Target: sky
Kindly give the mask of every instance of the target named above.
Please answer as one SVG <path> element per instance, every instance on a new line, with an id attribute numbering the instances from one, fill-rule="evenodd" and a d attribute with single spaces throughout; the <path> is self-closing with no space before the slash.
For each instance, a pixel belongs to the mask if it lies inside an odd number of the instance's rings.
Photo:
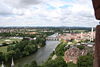
<path id="1" fill-rule="evenodd" d="M 92 0 L 0 0 L 0 27 L 13 26 L 56 26 L 54 27 L 63 26 L 69 26 L 86 27 L 94 27 L 98 24 L 98 20 L 96 20 L 94 16 L 94 12 L 92 4 Z"/>

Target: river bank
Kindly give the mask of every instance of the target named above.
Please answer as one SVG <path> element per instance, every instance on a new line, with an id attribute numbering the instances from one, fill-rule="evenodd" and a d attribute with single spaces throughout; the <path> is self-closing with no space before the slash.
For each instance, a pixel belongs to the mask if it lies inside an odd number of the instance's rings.
<path id="1" fill-rule="evenodd" d="M 58 41 L 46 41 L 46 46 L 45 46 L 41 48 L 34 54 L 33 54 L 30 56 L 25 57 L 15 61 L 15 65 L 17 66 L 21 66 L 21 67 L 26 64 L 28 64 L 32 62 L 34 60 L 38 63 L 36 64 L 41 64 L 45 62 L 48 58 L 49 56 L 57 46 L 60 42 Z M 24 65 L 22 65 L 22 64 L 23 64 Z"/>

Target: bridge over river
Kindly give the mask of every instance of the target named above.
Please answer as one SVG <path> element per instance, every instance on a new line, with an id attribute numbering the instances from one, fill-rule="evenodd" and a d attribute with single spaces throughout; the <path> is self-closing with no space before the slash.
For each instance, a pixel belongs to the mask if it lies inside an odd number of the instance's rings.
<path id="1" fill-rule="evenodd" d="M 49 41 L 60 41 L 59 36 L 59 35 L 60 34 L 56 33 L 52 35 L 47 37 L 46 40 Z"/>

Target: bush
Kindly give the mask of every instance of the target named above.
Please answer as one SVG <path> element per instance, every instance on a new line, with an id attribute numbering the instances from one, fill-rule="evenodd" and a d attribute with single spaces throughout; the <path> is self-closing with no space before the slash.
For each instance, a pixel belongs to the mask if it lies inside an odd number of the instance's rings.
<path id="1" fill-rule="evenodd" d="M 78 60 L 78 67 L 93 67 L 93 56 L 91 55 L 87 55 L 85 56 L 80 56 Z"/>
<path id="2" fill-rule="evenodd" d="M 78 45 L 77 48 L 79 48 L 81 50 L 85 49 L 85 46 L 81 45 Z"/>
<path id="3" fill-rule="evenodd" d="M 44 67 L 67 67 L 67 64 L 62 57 L 58 57 L 54 60 L 50 60 L 46 62 L 43 66 Z"/>

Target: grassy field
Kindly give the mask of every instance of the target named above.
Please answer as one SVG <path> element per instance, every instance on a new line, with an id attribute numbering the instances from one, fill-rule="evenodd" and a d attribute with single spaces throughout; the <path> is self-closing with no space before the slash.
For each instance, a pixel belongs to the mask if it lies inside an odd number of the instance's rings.
<path id="1" fill-rule="evenodd" d="M 13 38 L 3 38 L 1 39 L 0 40 L 0 44 L 5 43 L 9 44 L 13 42 L 20 41 L 23 39 Z M 7 51 L 7 46 L 4 46 L 0 47 L 0 52 L 6 53 Z"/>
<path id="2" fill-rule="evenodd" d="M 6 53 L 7 51 L 7 46 L 2 46 L 4 47 L 0 47 L 0 52 Z"/>
<path id="3" fill-rule="evenodd" d="M 73 30 L 73 32 L 77 32 L 82 33 L 80 32 L 85 32 L 87 30 Z"/>
<path id="4" fill-rule="evenodd" d="M 21 41 L 23 39 L 13 38 L 2 38 L 4 39 L 0 39 L 0 44 L 5 43 L 11 43 L 17 41 Z"/>

